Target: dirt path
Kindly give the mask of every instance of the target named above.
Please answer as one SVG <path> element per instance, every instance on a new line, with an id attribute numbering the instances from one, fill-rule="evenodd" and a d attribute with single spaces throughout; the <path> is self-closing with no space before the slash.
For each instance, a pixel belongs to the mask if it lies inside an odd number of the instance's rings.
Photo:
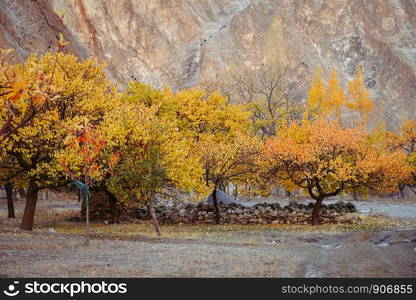
<path id="1" fill-rule="evenodd" d="M 405 230 L 396 232 L 392 231 L 333 234 L 281 233 L 268 233 L 262 241 L 254 245 L 245 244 L 245 239 L 240 243 L 217 243 L 205 240 L 192 240 L 168 239 L 160 241 L 148 240 L 115 240 L 93 239 L 90 246 L 84 246 L 82 237 L 57 234 L 0 234 L 0 277 L 65 276 L 83 276 L 124 277 L 128 276 L 151 277 L 314 277 L 416 277 L 416 230 Z"/>

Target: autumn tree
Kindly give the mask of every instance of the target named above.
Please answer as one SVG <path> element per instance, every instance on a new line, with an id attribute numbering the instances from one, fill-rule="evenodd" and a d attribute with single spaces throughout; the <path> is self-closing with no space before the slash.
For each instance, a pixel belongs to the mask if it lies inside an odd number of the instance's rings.
<path id="1" fill-rule="evenodd" d="M 389 146 L 393 149 L 401 149 L 406 153 L 407 157 L 407 163 L 411 169 L 411 173 L 409 177 L 403 180 L 400 184 L 404 186 L 409 186 L 412 191 L 416 193 L 416 120 L 407 120 L 404 121 L 399 134 L 389 133 L 387 135 L 388 142 Z"/>
<path id="2" fill-rule="evenodd" d="M 66 139 L 67 147 L 62 150 L 57 156 L 65 173 L 74 183 L 78 190 L 86 210 L 86 244 L 89 245 L 90 233 L 89 212 L 90 198 L 91 200 L 90 188 L 95 183 L 101 181 L 108 168 L 111 168 L 116 161 L 113 161 L 107 165 L 101 164 L 100 157 L 101 152 L 106 143 L 97 128 L 86 125 L 83 125 L 78 128 L 71 130 L 71 134 Z"/>
<path id="3" fill-rule="evenodd" d="M 346 104 L 346 96 L 343 88 L 340 84 L 338 75 L 336 70 L 332 70 L 329 75 L 327 84 L 324 82 L 322 69 L 317 69 L 316 73 L 311 85 L 306 102 L 307 104 L 307 110 L 308 116 L 315 119 L 325 117 L 336 120 L 341 124 L 342 122 L 342 112 L 343 108 Z"/>
<path id="4" fill-rule="evenodd" d="M 104 152 L 113 153 L 118 153 L 118 160 L 112 169 L 112 175 L 106 179 L 106 184 L 111 192 L 115 194 L 118 200 L 128 204 L 140 204 L 147 207 L 155 226 L 157 233 L 161 234 L 159 225 L 155 216 L 153 206 L 157 196 L 166 196 L 166 190 L 174 189 L 188 192 L 197 189 L 200 176 L 200 169 L 197 164 L 197 160 L 191 155 L 192 140 L 177 129 L 176 119 L 171 119 L 166 115 L 160 114 L 160 107 L 155 105 L 145 106 L 138 101 L 130 101 L 129 103 L 121 106 L 105 116 L 101 129 L 107 142 Z"/>
<path id="5" fill-rule="evenodd" d="M 40 67 L 32 61 L 31 63 L 24 66 L 20 64 L 15 65 L 8 63 L 12 59 L 11 50 L 0 49 L 0 145 L 19 129 L 29 125 L 32 120 L 41 112 L 45 109 L 49 101 L 54 100 L 59 96 L 55 87 L 52 83 L 53 78 L 53 74 L 46 75 Z M 61 41 L 58 46 L 58 52 L 62 51 L 66 44 L 65 42 Z M 57 61 L 55 61 L 55 68 L 57 65 Z"/>
<path id="6" fill-rule="evenodd" d="M 337 121 L 342 124 L 342 117 L 344 109 L 347 108 L 354 113 L 358 113 L 358 121 L 354 122 L 357 124 L 347 124 L 357 126 L 367 126 L 374 104 L 370 97 L 370 91 L 366 89 L 362 71 L 359 68 L 352 81 L 347 81 L 347 89 L 345 90 L 341 84 L 336 70 L 332 70 L 329 74 L 327 83 L 325 83 L 322 69 L 317 69 L 315 76 L 311 84 L 306 101 L 307 107 L 307 114 L 308 118 L 313 119 L 326 118 Z"/>
<path id="7" fill-rule="evenodd" d="M 325 116 L 327 115 L 327 106 L 325 103 L 326 97 L 325 84 L 323 78 L 323 70 L 319 68 L 316 70 L 315 75 L 310 86 L 307 99 L 306 100 L 308 117 Z"/>
<path id="8" fill-rule="evenodd" d="M 268 140 L 264 145 L 265 163 L 270 166 L 269 171 L 273 178 L 283 184 L 294 184 L 305 190 L 315 202 L 312 214 L 312 224 L 319 224 L 319 212 L 322 201 L 328 197 L 335 196 L 345 191 L 361 187 L 374 190 L 394 190 L 400 180 L 407 177 L 410 171 L 406 163 L 406 157 L 402 150 L 391 151 L 372 142 L 367 132 L 360 128 L 350 129 L 344 129 L 335 121 L 328 121 L 320 120 L 313 122 L 305 120 L 300 125 L 294 124 L 280 131 L 276 138 Z"/>
<path id="9" fill-rule="evenodd" d="M 32 230 L 35 210 L 39 190 L 46 188 L 51 188 L 67 183 L 62 171 L 61 165 L 55 156 L 56 151 L 65 147 L 65 139 L 69 133 L 68 128 L 75 126 L 82 119 L 87 117 L 93 123 L 101 119 L 105 111 L 110 109 L 112 101 L 116 96 L 116 92 L 111 86 L 104 72 L 104 67 L 92 58 L 82 61 L 73 55 L 57 52 L 55 53 L 47 53 L 41 57 L 31 56 L 23 63 L 13 65 L 9 72 L 25 82 L 36 82 L 39 77 L 47 82 L 48 87 L 42 90 L 42 96 L 37 97 L 33 103 L 43 103 L 44 99 L 49 99 L 41 109 L 37 111 L 36 118 L 32 118 L 22 126 L 18 126 L 3 143 L 4 154 L 0 163 L 3 174 L 15 174 L 17 179 L 27 188 L 27 199 L 21 227 L 26 230 Z M 20 97 L 27 98 L 27 93 L 20 93 Z"/>
<path id="10" fill-rule="evenodd" d="M 202 165 L 203 171 L 203 178 L 208 186 L 212 191 L 213 203 L 215 208 L 216 216 L 215 220 L 218 225 L 220 222 L 220 210 L 217 199 L 217 191 L 220 187 L 224 187 L 230 183 L 246 183 L 254 179 L 259 171 L 257 161 L 261 149 L 259 141 L 254 137 L 246 133 L 243 132 L 231 135 L 226 138 L 219 138 L 214 135 L 206 135 L 196 144 L 196 151 Z"/>
<path id="11" fill-rule="evenodd" d="M 370 91 L 367 90 L 365 86 L 364 77 L 361 69 L 358 69 L 352 81 L 349 81 L 347 85 L 349 94 L 349 100 L 346 104 L 351 110 L 358 112 L 360 117 L 357 126 L 365 126 L 368 122 L 372 111 L 374 106 L 373 100 L 371 100 L 370 95 Z"/>
<path id="12" fill-rule="evenodd" d="M 334 68 L 329 74 L 328 83 L 325 95 L 325 103 L 326 109 L 335 121 L 336 120 L 340 124 L 342 124 L 342 110 L 346 103 L 346 96 L 343 88 L 340 84 L 338 74 Z"/>
<path id="13" fill-rule="evenodd" d="M 249 119 L 250 113 L 245 105 L 230 103 L 227 98 L 223 96 L 217 91 L 211 93 L 198 89 L 183 90 L 175 93 L 168 89 L 160 91 L 154 90 L 148 86 L 138 83 L 131 83 L 127 89 L 126 94 L 126 98 L 129 103 L 137 103 L 155 109 L 157 117 L 163 119 L 165 124 L 171 123 L 177 129 L 177 133 L 187 140 L 190 146 L 181 146 L 181 152 L 187 153 L 187 149 L 191 149 L 190 156 L 186 159 L 193 159 L 193 163 L 188 165 L 194 166 L 195 170 L 199 170 L 202 174 L 201 164 L 206 163 L 205 159 L 208 151 L 213 150 L 221 145 L 221 151 L 225 151 L 225 148 L 237 144 L 233 139 L 239 133 L 248 132 L 250 126 Z M 206 181 L 210 188 L 216 185 L 215 190 L 232 177 L 230 173 L 224 174 L 222 180 L 215 180 L 211 175 L 216 172 L 211 169 L 209 174 L 210 180 L 206 180 L 206 175 L 197 177 L 197 179 L 202 180 Z M 206 144 L 208 140 L 215 143 L 210 145 L 209 149 L 203 149 L 202 145 Z M 227 156 L 225 152 L 221 154 L 217 151 L 215 155 L 219 159 L 221 155 Z M 226 172 L 236 172 L 232 168 Z M 195 160 L 199 163 L 195 166 Z M 182 172 L 177 172 L 177 174 L 182 174 Z M 244 164 L 239 162 L 238 165 Z"/>

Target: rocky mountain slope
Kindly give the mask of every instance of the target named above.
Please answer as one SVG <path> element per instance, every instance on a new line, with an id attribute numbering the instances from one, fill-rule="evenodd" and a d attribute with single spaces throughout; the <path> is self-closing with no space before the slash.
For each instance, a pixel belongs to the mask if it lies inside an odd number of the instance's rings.
<path id="1" fill-rule="evenodd" d="M 44 52 L 54 46 L 57 32 L 62 32 L 71 43 L 71 51 L 83 58 L 92 55 L 107 61 L 109 74 L 122 85 L 132 78 L 146 82 L 158 87 L 168 85 L 176 89 L 188 87 L 205 80 L 212 80 L 224 74 L 232 65 L 256 66 L 270 56 L 278 57 L 288 63 L 291 79 L 301 82 L 300 89 L 304 92 L 316 68 L 321 67 L 328 72 L 333 68 L 337 69 L 343 80 L 351 78 L 357 66 L 361 66 L 365 74 L 367 87 L 371 89 L 373 97 L 377 104 L 376 118 L 386 120 L 388 127 L 397 127 L 402 118 L 416 116 L 416 0 L 404 0 L 366 1 L 362 0 L 322 0 L 300 1 L 278 0 L 54 0 L 0 0 L 0 47 L 15 48 L 18 59 L 23 59 L 31 52 Z"/>

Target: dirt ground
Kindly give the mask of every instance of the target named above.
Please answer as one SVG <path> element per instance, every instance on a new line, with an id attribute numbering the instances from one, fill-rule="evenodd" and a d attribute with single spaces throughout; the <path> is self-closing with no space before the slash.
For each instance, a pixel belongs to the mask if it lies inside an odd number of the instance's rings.
<path id="1" fill-rule="evenodd" d="M 0 200 L 0 247 L 0 277 L 269 277 L 416 277 L 416 225 L 415 221 L 393 219 L 380 216 L 363 217 L 363 224 L 359 225 L 339 226 L 335 225 L 314 227 L 310 226 L 218 226 L 207 225 L 188 226 L 162 226 L 163 238 L 156 237 L 150 223 L 110 225 L 98 222 L 92 224 L 94 234 L 89 246 L 84 246 L 83 223 L 74 223 L 63 221 L 70 216 L 79 213 L 76 204 L 73 200 L 51 201 L 41 201 L 37 211 L 36 227 L 33 233 L 24 232 L 18 229 L 23 203 L 17 205 L 17 218 L 13 220 L 6 218 L 4 201 Z"/>

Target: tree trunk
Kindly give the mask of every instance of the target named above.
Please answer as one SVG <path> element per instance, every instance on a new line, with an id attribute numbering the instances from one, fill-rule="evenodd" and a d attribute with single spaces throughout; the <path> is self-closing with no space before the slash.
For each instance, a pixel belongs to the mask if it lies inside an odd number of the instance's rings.
<path id="1" fill-rule="evenodd" d="M 24 230 L 32 231 L 33 229 L 34 218 L 36 205 L 38 198 L 38 193 L 39 191 L 37 186 L 35 183 L 31 182 L 27 191 L 26 198 L 26 203 L 24 212 L 21 225 L 21 229 Z"/>
<path id="2" fill-rule="evenodd" d="M 85 244 L 87 247 L 90 243 L 90 231 L 89 214 L 89 203 L 88 203 L 85 205 L 86 209 L 86 235 Z"/>
<path id="3" fill-rule="evenodd" d="M 405 186 L 404 184 L 399 184 L 399 190 L 401 198 L 405 198 L 404 192 Z"/>
<path id="4" fill-rule="evenodd" d="M 26 198 L 26 194 L 24 188 L 19 188 L 18 191 L 19 195 L 21 199 L 21 200 L 25 200 Z"/>
<path id="5" fill-rule="evenodd" d="M 157 231 L 158 236 L 161 236 L 161 230 L 157 219 L 153 208 L 151 205 L 148 205 L 148 210 L 150 215 L 152 219 L 152 221 L 155 227 L 156 233 Z"/>
<path id="6" fill-rule="evenodd" d="M 8 218 L 15 218 L 14 202 L 13 191 L 13 187 L 11 183 L 7 183 L 5 186 L 6 195 L 7 199 L 8 213 Z"/>
<path id="7" fill-rule="evenodd" d="M 109 191 L 107 191 L 107 195 L 109 202 L 110 211 L 111 217 L 111 222 L 114 223 L 118 223 L 120 222 L 119 218 L 119 214 L 117 204 L 117 199 L 115 195 Z"/>
<path id="8" fill-rule="evenodd" d="M 234 186 L 233 195 L 236 199 L 238 196 L 238 186 L 236 183 Z"/>
<path id="9" fill-rule="evenodd" d="M 320 221 L 319 220 L 319 213 L 321 204 L 323 200 L 323 198 L 316 200 L 312 213 L 312 224 L 315 225 L 319 225 Z"/>
<path id="10" fill-rule="evenodd" d="M 356 189 L 354 189 L 352 193 L 353 195 L 353 199 L 354 201 L 358 201 L 358 193 Z"/>
<path id="11" fill-rule="evenodd" d="M 213 197 L 213 202 L 215 210 L 215 222 L 216 224 L 220 224 L 220 210 L 217 199 L 217 188 L 214 188 L 212 195 Z"/>

